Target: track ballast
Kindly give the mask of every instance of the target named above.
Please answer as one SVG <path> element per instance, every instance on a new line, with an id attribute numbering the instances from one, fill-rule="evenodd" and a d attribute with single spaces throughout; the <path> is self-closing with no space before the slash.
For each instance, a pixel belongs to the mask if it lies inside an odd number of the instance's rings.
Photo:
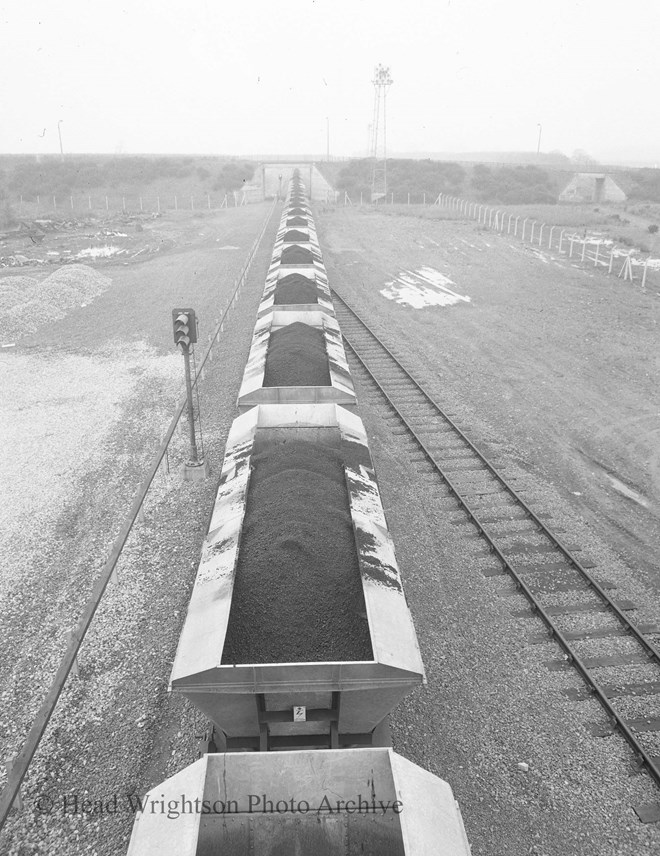
<path id="1" fill-rule="evenodd" d="M 617 601 L 608 594 L 608 583 L 599 582 L 589 570 L 596 567 L 593 561 L 576 557 L 581 545 L 566 544 L 543 521 L 548 515 L 536 514 L 487 457 L 479 450 L 353 308 L 333 289 L 334 306 L 345 343 L 364 371 L 369 383 L 375 386 L 433 470 L 456 499 L 501 566 L 494 573 L 508 574 L 530 603 L 532 611 L 542 619 L 551 637 L 561 646 L 567 659 L 584 679 L 588 693 L 596 697 L 605 710 L 612 727 L 620 732 L 631 746 L 637 763 L 660 785 L 660 757 L 644 744 L 643 733 L 660 731 L 660 721 L 653 718 L 628 719 L 616 709 L 616 699 L 660 694 L 660 651 L 644 634 L 659 632 L 657 625 L 637 624 L 626 614 L 636 608 L 630 601 Z M 652 681 L 613 685 L 601 684 L 593 672 L 600 667 L 648 664 L 658 673 Z M 580 656 L 573 643 L 588 640 L 598 644 L 619 636 L 627 636 L 631 649 L 627 653 Z M 585 598 L 569 604 L 547 604 L 552 594 L 566 591 Z M 598 613 L 607 613 L 610 626 L 593 628 L 590 620 Z M 573 627 L 583 618 L 584 628 L 562 629 L 562 617 L 569 616 Z M 657 806 L 636 806 L 639 816 L 658 812 Z"/>

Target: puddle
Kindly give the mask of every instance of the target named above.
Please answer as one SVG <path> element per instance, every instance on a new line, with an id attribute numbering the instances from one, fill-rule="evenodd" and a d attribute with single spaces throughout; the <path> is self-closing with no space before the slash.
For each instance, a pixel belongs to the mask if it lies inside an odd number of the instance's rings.
<path id="1" fill-rule="evenodd" d="M 393 280 L 386 283 L 386 287 L 380 291 L 383 296 L 399 304 L 419 308 L 430 306 L 447 306 L 462 302 L 471 302 L 470 297 L 459 294 L 447 287 L 456 285 L 450 279 L 435 269 L 428 267 L 423 267 L 416 271 L 403 271 Z"/>

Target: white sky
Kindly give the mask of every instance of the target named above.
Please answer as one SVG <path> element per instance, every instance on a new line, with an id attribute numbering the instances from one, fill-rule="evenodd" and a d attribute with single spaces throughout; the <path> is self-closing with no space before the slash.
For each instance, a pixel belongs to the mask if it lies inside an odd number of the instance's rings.
<path id="1" fill-rule="evenodd" d="M 394 81 L 387 99 L 388 152 L 535 151 L 541 122 L 543 151 L 584 149 L 597 158 L 660 161 L 660 0 L 417 0 L 160 0 L 2 0 L 0 7 L 1 152 L 56 152 L 58 119 L 66 152 L 325 153 L 326 120 L 329 116 L 332 155 L 365 154 L 373 104 L 373 68 L 379 63 L 389 66 Z"/>

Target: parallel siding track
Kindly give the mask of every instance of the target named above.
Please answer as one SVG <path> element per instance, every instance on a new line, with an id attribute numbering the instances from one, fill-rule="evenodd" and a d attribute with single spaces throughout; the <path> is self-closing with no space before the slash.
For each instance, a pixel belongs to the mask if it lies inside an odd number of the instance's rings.
<path id="1" fill-rule="evenodd" d="M 604 708 L 612 726 L 622 734 L 633 749 L 637 763 L 646 770 L 660 787 L 660 758 L 645 747 L 642 734 L 660 730 L 660 718 L 628 719 L 616 710 L 616 699 L 660 694 L 660 651 L 644 634 L 660 632 L 655 625 L 636 625 L 626 613 L 635 608 L 629 601 L 615 601 L 607 592 L 607 583 L 600 583 L 588 570 L 596 565 L 573 554 L 581 548 L 563 543 L 521 497 L 486 456 L 482 454 L 358 314 L 333 290 L 335 309 L 345 343 L 365 371 L 369 383 L 375 385 L 437 475 L 456 498 L 502 567 L 495 573 L 508 573 L 567 657 L 585 681 L 588 693 L 596 697 Z M 648 663 L 657 673 L 651 681 L 608 686 L 596 680 L 594 668 Z M 573 643 L 588 640 L 606 647 L 609 638 L 610 648 L 600 656 L 580 657 Z M 611 638 L 625 635 L 630 642 L 626 653 L 611 654 Z M 548 604 L 557 592 L 572 592 L 571 604 Z M 594 627 L 594 615 L 607 613 L 607 626 Z M 572 630 L 561 629 L 562 616 L 570 616 Z M 640 807 L 637 814 L 641 815 L 652 807 Z"/>

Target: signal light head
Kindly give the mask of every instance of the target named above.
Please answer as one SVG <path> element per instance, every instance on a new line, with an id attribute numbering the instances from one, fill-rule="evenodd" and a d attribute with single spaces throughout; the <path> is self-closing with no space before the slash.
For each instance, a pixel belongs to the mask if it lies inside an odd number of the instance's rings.
<path id="1" fill-rule="evenodd" d="M 197 341 L 197 329 L 195 313 L 193 309 L 186 308 L 182 309 L 174 309 L 172 313 L 173 323 L 174 340 L 175 344 L 181 346 L 183 351 L 187 352 L 192 344 Z"/>

